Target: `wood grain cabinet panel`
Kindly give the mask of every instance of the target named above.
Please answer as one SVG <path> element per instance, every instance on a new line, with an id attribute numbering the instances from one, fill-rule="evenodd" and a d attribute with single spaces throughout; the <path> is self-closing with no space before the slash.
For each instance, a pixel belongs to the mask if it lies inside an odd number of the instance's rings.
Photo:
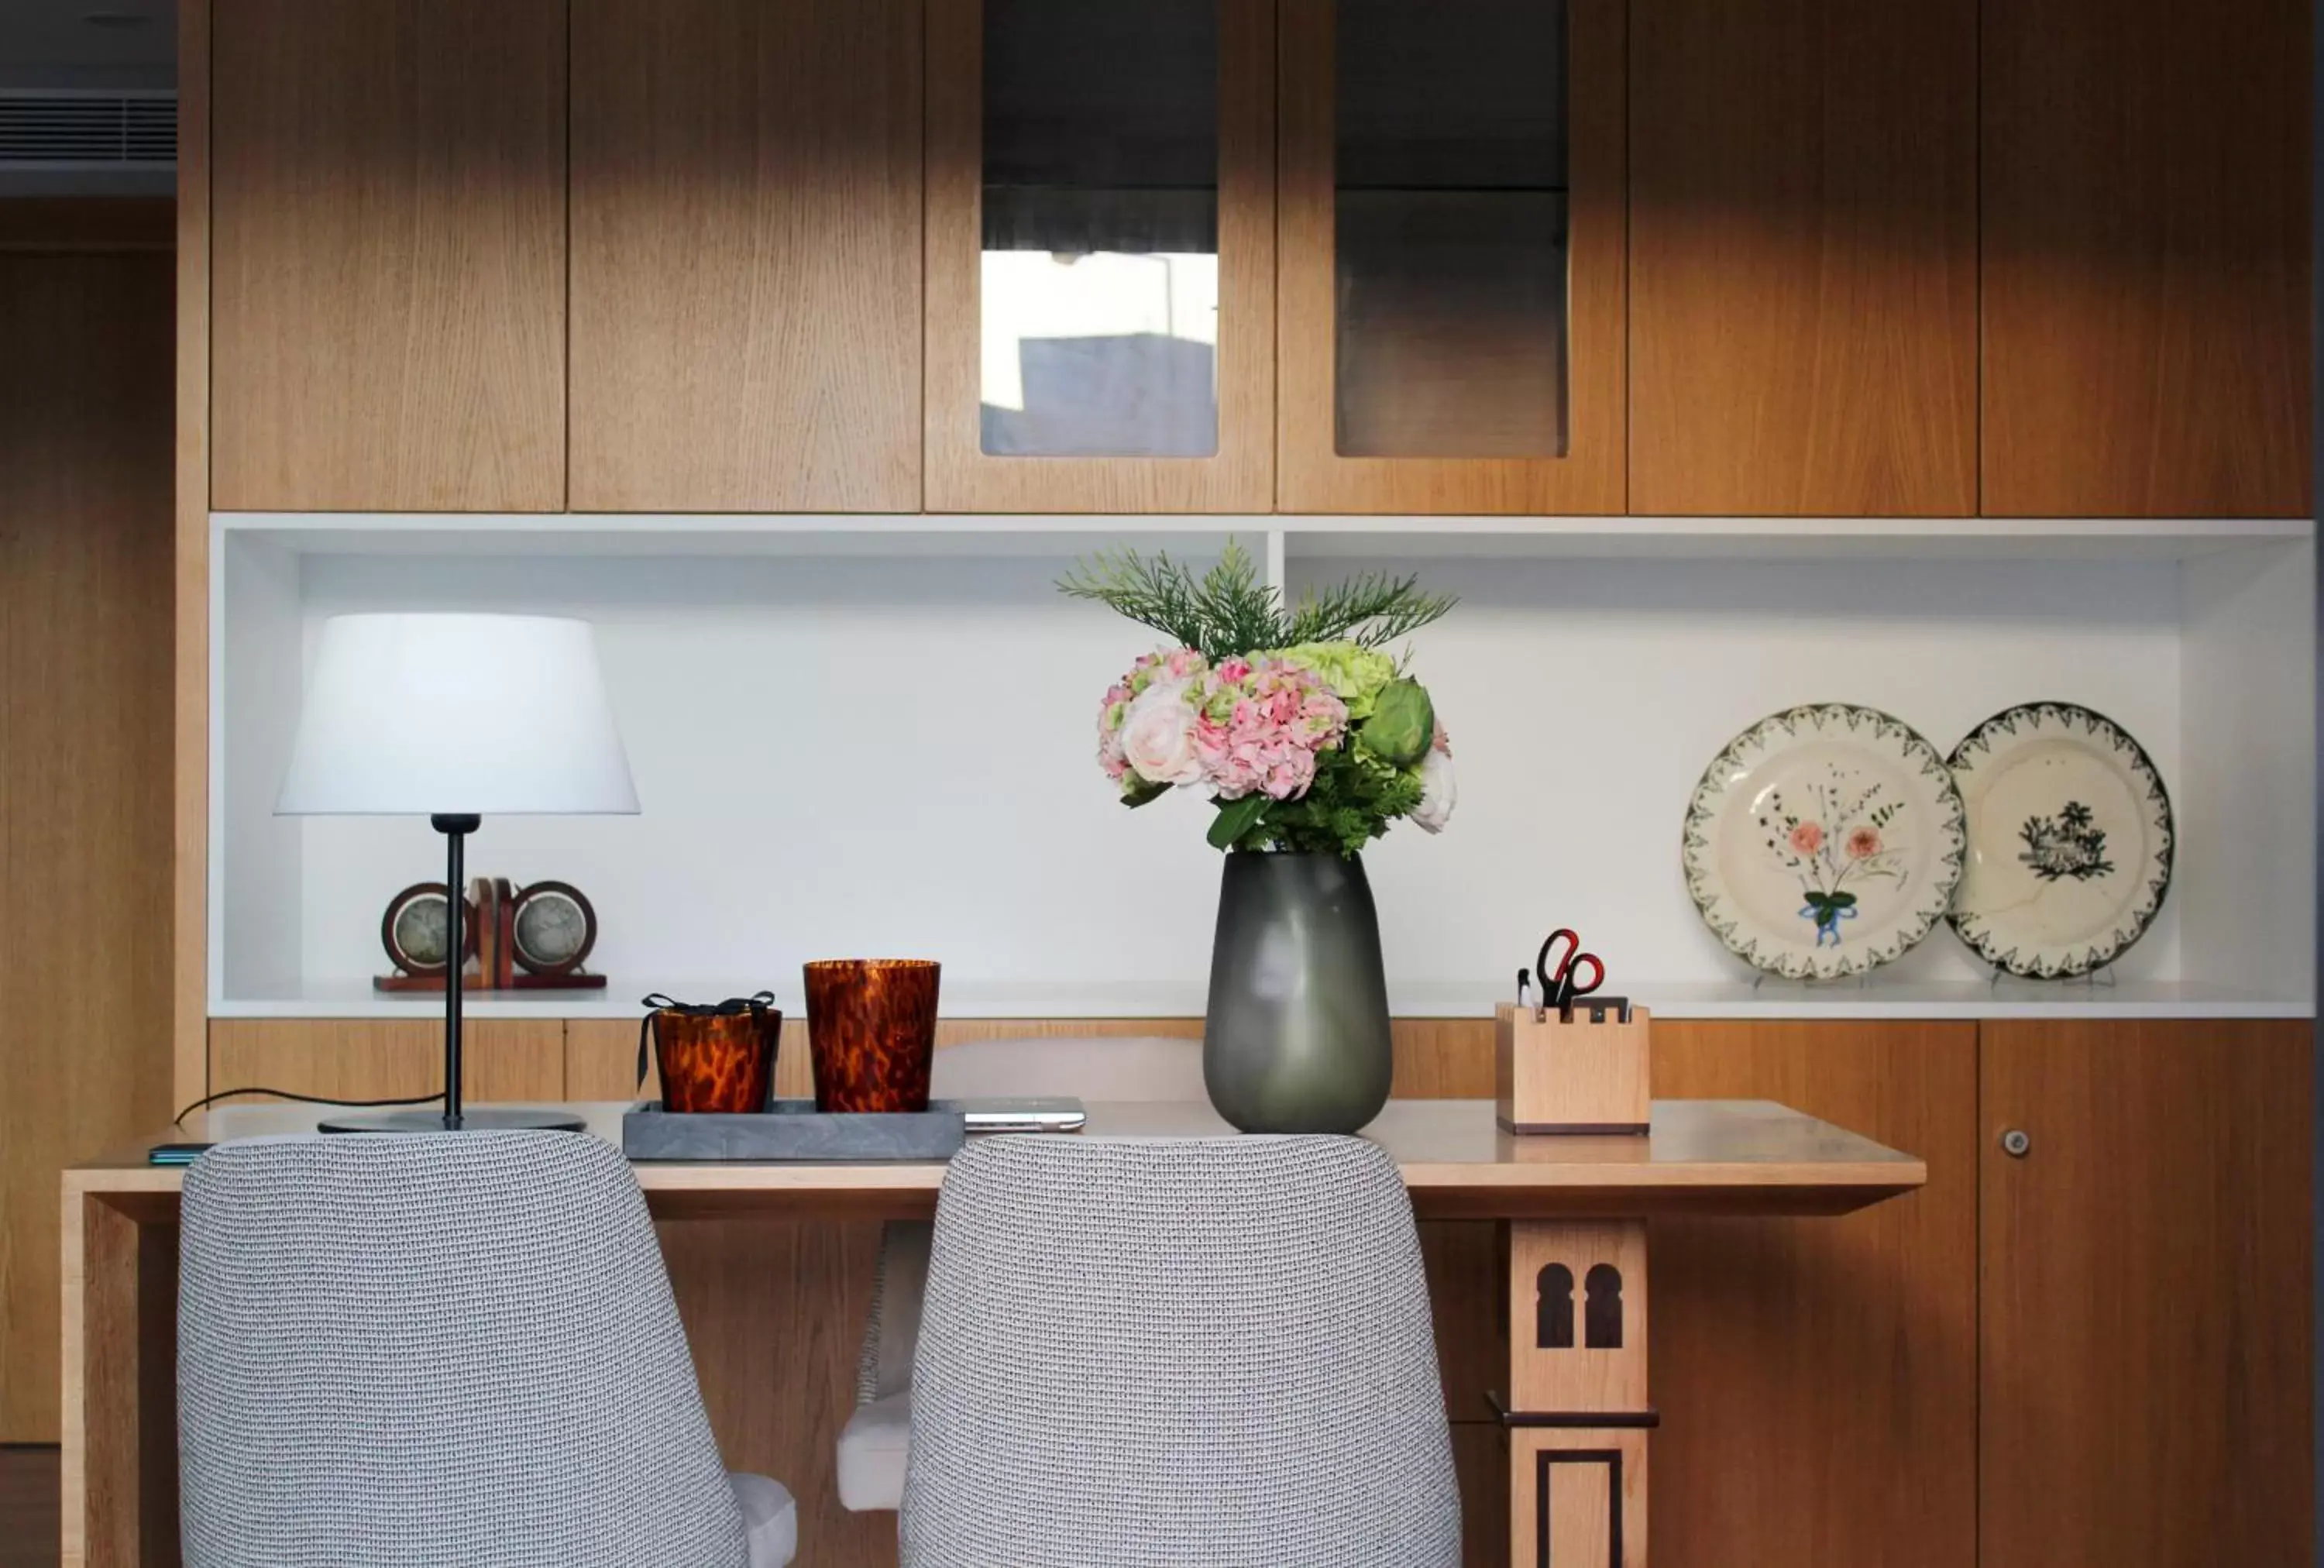
<path id="1" fill-rule="evenodd" d="M 577 0 L 572 14 L 571 505 L 575 511 L 918 511 L 921 505 L 921 9 L 918 0 L 828 0 L 775 5 L 757 0 Z"/>
<path id="2" fill-rule="evenodd" d="M 1998 515 L 2303 516 L 2310 512 L 2310 5 L 2294 0 L 1984 0 L 1982 23 L 1983 511 Z"/>
<path id="3" fill-rule="evenodd" d="M 2307 1562 L 2312 1545 L 2310 1098 L 2312 1026 L 2306 1022 L 2063 1022 L 1987 1023 L 1983 1030 L 1981 1137 L 1980 1568 L 2043 1568 L 2067 1563 L 2160 1568 Z M 2012 1128 L 2028 1135 L 2026 1153 L 2013 1158 L 1998 1141 Z"/>
<path id="4" fill-rule="evenodd" d="M 171 1115 L 169 1060 L 171 449 L 172 264 L 169 251 L 90 254 L 59 229 L 77 214 L 29 215 L 14 242 L 64 244 L 46 254 L 0 249 L 0 1444 L 59 1440 L 59 1167 L 150 1130 Z"/>
<path id="5" fill-rule="evenodd" d="M 1841 1219 L 1654 1221 L 1651 1231 L 1653 1400 L 1665 1418 L 1654 1438 L 1653 1542 L 1656 1568 L 1784 1564 L 1788 1568 L 1971 1568 L 1977 1562 L 1977 1027 L 1971 1023 L 1699 1022 L 1656 1019 L 1653 1034 L 1656 1097 L 1774 1098 L 1923 1158 L 1930 1175 L 1924 1190 Z M 2101 1562 L 2069 1554 L 2047 1562 Z"/>
<path id="6" fill-rule="evenodd" d="M 1087 7 L 1076 0 L 1015 1 L 1007 7 L 1009 79 L 1021 96 L 1010 104 L 1004 157 L 987 167 L 987 19 L 984 0 L 927 0 L 926 503 L 930 512 L 1267 512 L 1274 485 L 1275 92 L 1276 8 L 1273 0 L 1215 0 L 1215 136 L 1190 139 L 1171 110 L 1189 69 L 1211 69 L 1193 49 L 1140 68 L 1125 51 L 1184 34 L 1183 20 L 1140 0 Z M 1145 270 L 1170 296 L 1141 322 L 1126 319 L 1120 303 L 1080 297 L 1097 317 L 1024 336 L 1014 350 L 984 342 L 985 275 L 992 263 L 1047 251 L 1060 275 L 1030 295 L 1079 291 L 1068 271 Z M 1172 253 L 1215 254 L 1215 315 L 1208 347 L 1181 327 L 1179 309 L 1207 309 L 1179 276 Z M 1050 427 L 1020 440 L 1002 429 L 1037 410 L 1033 393 L 1049 385 Z M 1015 378 L 1020 409 L 987 399 L 987 374 Z M 1006 211 L 988 212 L 996 191 L 1010 198 Z M 1214 442 L 1204 404 L 1214 388 Z"/>
<path id="7" fill-rule="evenodd" d="M 538 511 L 560 509 L 565 500 L 567 5 L 558 0 L 214 0 L 211 90 L 213 504 L 223 510 Z"/>
<path id="8" fill-rule="evenodd" d="M 1642 514 L 1968 515 L 1977 512 L 1977 0 L 1869 5 L 1842 0 L 1638 0 L 1630 12 L 1630 510 Z"/>
<path id="9" fill-rule="evenodd" d="M 1277 509 L 1288 513 L 1620 513 L 1625 508 L 1627 401 L 1626 23 L 1621 0 L 1565 0 L 1566 36 L 1555 43 L 1568 82 L 1563 123 L 1545 132 L 1534 98 L 1452 134 L 1471 143 L 1450 161 L 1495 170 L 1490 189 L 1449 184 L 1443 126 L 1397 92 L 1395 60 L 1366 60 L 1365 96 L 1370 166 L 1356 178 L 1379 211 L 1369 228 L 1371 290 L 1351 289 L 1342 278 L 1341 189 L 1342 6 L 1334 0 L 1280 0 L 1279 273 L 1277 358 Z M 1479 200 L 1542 193 L 1536 173 L 1511 168 L 1511 149 L 1546 136 L 1563 167 L 1562 298 L 1550 323 L 1565 364 L 1554 396 L 1563 403 L 1563 455 L 1521 455 L 1520 430 L 1476 429 L 1507 420 L 1510 404 L 1541 404 L 1541 375 L 1495 346 L 1538 329 L 1541 279 L 1519 235 L 1536 220 L 1480 214 Z M 1342 385 L 1342 310 L 1372 310 L 1349 327 L 1366 337 L 1373 366 Z M 1526 25 L 1525 6 L 1473 16 L 1481 35 Z M 1431 265 L 1471 268 L 1478 288 L 1441 286 Z M 1457 115 L 1462 102 L 1432 74 L 1432 107 Z M 1458 81 L 1476 62 L 1439 56 L 1443 79 Z M 1523 254 L 1508 277 L 1489 254 L 1515 243 Z M 1366 10 L 1368 26 L 1396 25 L 1394 7 Z M 1493 396 L 1474 399 L 1477 377 L 1495 377 Z M 1466 450 L 1464 425 L 1489 451 Z M 1429 404 L 1458 404 L 1457 417 Z"/>
<path id="10" fill-rule="evenodd" d="M 213 1019 L 209 1028 L 209 1078 L 212 1093 L 254 1085 L 350 1100 L 420 1096 L 440 1090 L 443 1080 L 443 1027 L 440 1019 Z M 463 1034 L 464 1095 L 471 1102 L 557 1102 L 567 1098 L 564 1025 L 559 1019 L 466 1019 Z"/>

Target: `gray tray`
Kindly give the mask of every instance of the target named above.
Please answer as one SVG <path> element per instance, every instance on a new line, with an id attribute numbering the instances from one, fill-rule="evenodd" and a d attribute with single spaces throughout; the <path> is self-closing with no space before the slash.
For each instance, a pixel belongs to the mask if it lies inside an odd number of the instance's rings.
<path id="1" fill-rule="evenodd" d="M 641 1102 L 623 1115 L 623 1153 L 635 1161 L 923 1161 L 949 1159 L 965 1139 L 964 1116 L 958 1102 L 932 1101 L 928 1111 L 915 1113 L 817 1113 L 812 1100 L 779 1100 L 764 1113 L 668 1113 L 658 1102 Z"/>

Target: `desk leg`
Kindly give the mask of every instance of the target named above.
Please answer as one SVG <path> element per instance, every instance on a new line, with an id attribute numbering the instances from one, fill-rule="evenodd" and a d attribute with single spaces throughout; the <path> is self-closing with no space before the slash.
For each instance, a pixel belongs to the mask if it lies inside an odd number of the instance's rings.
<path id="1" fill-rule="evenodd" d="M 62 1568 L 148 1568 L 179 1563 L 174 1360 L 178 1227 L 161 1221 L 142 1223 L 133 1213 L 67 1187 L 62 1217 Z"/>
<path id="2" fill-rule="evenodd" d="M 1511 1563 L 1520 1568 L 1646 1568 L 1647 1436 L 1657 1417 L 1647 1400 L 1646 1225 L 1640 1221 L 1561 1222 L 1519 1222 L 1509 1225 L 1510 1370 L 1505 1419 L 1510 1427 Z"/>

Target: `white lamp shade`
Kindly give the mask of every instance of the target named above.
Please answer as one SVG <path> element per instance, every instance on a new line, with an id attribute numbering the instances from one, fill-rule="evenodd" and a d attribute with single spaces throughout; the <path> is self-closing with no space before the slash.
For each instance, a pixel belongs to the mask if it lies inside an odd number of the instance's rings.
<path id="1" fill-rule="evenodd" d="M 580 620 L 513 615 L 391 613 L 333 616 L 323 627 L 291 756 L 275 808 L 278 815 L 535 814 L 634 814 L 640 807 L 603 682 L 591 625 Z"/>

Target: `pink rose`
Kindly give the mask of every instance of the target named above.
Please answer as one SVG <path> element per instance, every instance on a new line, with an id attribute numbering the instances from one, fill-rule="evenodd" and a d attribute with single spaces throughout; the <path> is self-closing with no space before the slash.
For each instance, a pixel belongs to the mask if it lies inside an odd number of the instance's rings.
<path id="1" fill-rule="evenodd" d="M 1794 828 L 1788 838 L 1794 850 L 1803 856 L 1812 856 L 1821 849 L 1824 841 L 1824 832 L 1820 824 L 1812 821 L 1801 823 Z"/>
<path id="2" fill-rule="evenodd" d="M 1121 748 L 1129 768 L 1151 784 L 1187 785 L 1201 782 L 1205 771 L 1194 742 L 1195 713 L 1185 700 L 1185 683 L 1157 682 L 1134 703 L 1120 734 Z"/>
<path id="3" fill-rule="evenodd" d="M 1882 848 L 1882 841 L 1877 830 L 1867 826 L 1853 829 L 1845 839 L 1846 854 L 1852 860 L 1860 860 L 1878 854 Z"/>

